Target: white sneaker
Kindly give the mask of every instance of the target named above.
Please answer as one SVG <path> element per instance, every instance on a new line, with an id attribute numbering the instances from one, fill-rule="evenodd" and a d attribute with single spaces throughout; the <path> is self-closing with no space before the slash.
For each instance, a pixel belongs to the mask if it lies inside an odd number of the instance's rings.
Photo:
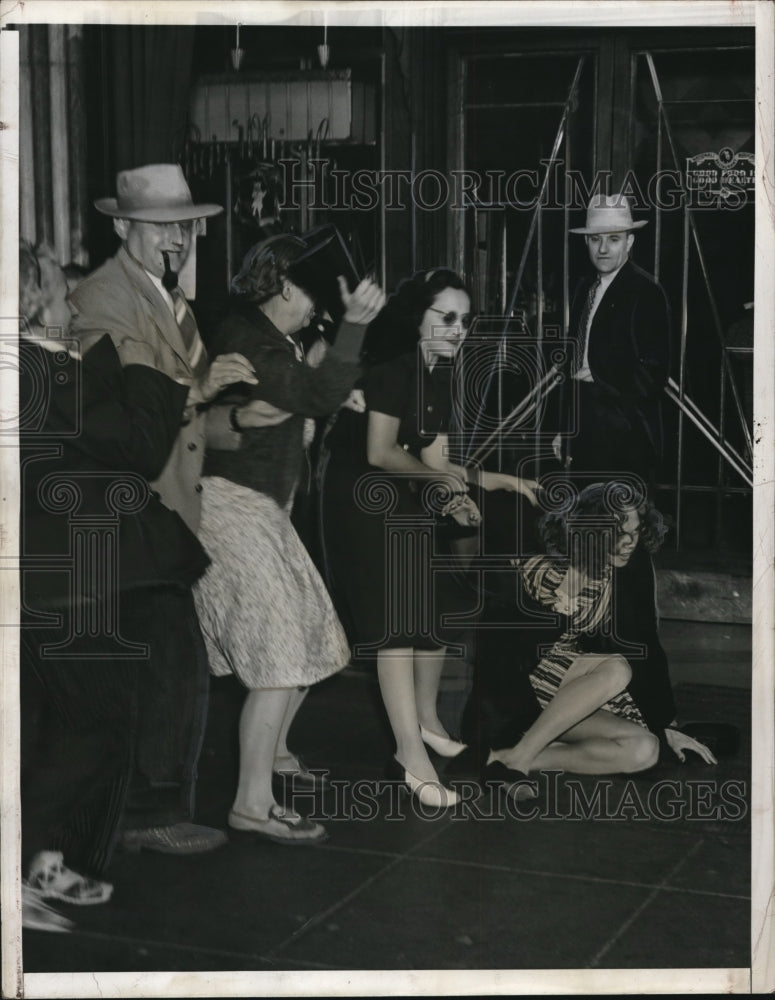
<path id="1" fill-rule="evenodd" d="M 30 865 L 26 884 L 30 889 L 35 891 L 40 899 L 54 899 L 77 905 L 92 905 L 104 903 L 111 897 L 113 889 L 111 884 L 86 877 L 64 866 L 62 852 L 54 851 L 43 851 L 34 856 Z"/>

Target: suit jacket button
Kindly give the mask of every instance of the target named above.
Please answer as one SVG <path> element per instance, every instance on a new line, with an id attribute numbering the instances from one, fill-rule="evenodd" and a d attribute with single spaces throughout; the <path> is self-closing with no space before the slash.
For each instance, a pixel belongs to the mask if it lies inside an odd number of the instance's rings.
<path id="1" fill-rule="evenodd" d="M 193 442 L 189 442 L 187 448 L 188 446 L 188 450 L 193 452 L 193 451 L 197 450 L 197 444 Z"/>
<path id="2" fill-rule="evenodd" d="M 201 483 L 200 483 L 195 486 L 195 492 L 197 493 L 201 493 L 203 489 L 203 487 Z"/>

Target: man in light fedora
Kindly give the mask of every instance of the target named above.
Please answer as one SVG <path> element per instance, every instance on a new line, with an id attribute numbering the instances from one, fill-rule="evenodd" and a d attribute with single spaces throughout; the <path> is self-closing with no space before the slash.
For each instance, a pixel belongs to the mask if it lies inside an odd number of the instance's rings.
<path id="1" fill-rule="evenodd" d="M 562 395 L 561 433 L 555 439 L 555 455 L 571 473 L 588 473 L 611 479 L 621 472 L 635 473 L 649 485 L 661 456 L 663 440 L 661 398 L 668 376 L 670 360 L 670 316 L 665 292 L 654 279 L 628 259 L 637 231 L 647 223 L 633 220 L 629 202 L 623 195 L 596 195 L 589 203 L 585 226 L 569 230 L 584 236 L 594 272 L 579 284 L 571 308 L 569 334 L 572 360 L 569 379 Z"/>
<path id="2" fill-rule="evenodd" d="M 199 527 L 202 466 L 207 432 L 217 433 L 221 421 L 220 448 L 238 436 L 229 427 L 229 407 L 222 407 L 206 425 L 206 404 L 228 385 L 241 382 L 257 384 L 254 369 L 241 354 L 226 354 L 209 362 L 193 313 L 177 284 L 177 276 L 190 251 L 196 221 L 222 212 L 220 205 L 194 203 L 181 168 L 176 164 L 153 164 L 117 174 L 117 198 L 101 198 L 95 204 L 100 212 L 111 217 L 122 246 L 115 255 L 79 284 L 69 298 L 75 314 L 72 328 L 87 359 L 89 348 L 106 332 L 112 337 L 122 365 L 147 365 L 190 388 L 180 430 L 161 475 L 151 484 L 164 504 L 178 513 L 194 533 Z M 164 630 L 147 636 L 150 655 L 138 706 L 134 777 L 124 821 L 124 846 L 183 854 L 207 851 L 226 842 L 224 832 L 192 824 L 196 764 L 202 744 L 207 707 L 209 667 L 190 592 L 169 595 Z M 250 415 L 242 414 L 242 427 L 252 426 Z"/>

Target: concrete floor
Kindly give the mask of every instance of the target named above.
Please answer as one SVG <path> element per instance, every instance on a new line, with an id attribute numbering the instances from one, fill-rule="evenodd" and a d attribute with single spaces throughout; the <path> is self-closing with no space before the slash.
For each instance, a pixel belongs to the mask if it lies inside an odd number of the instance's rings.
<path id="1" fill-rule="evenodd" d="M 327 792 L 296 802 L 302 810 L 325 816 L 331 839 L 318 847 L 294 849 L 233 834 L 226 849 L 196 858 L 118 854 L 109 873 L 116 889 L 109 905 L 69 910 L 77 929 L 70 935 L 24 932 L 25 972 L 223 970 L 724 968 L 749 966 L 749 776 L 750 628 L 738 626 L 671 623 L 663 629 L 682 717 L 732 721 L 742 729 L 742 748 L 717 766 L 666 761 L 630 782 L 620 777 L 597 783 L 569 775 L 546 782 L 539 816 L 510 815 L 487 798 L 438 816 L 424 818 L 403 788 L 383 781 L 392 746 L 382 718 L 374 673 L 349 669 L 313 690 L 301 710 L 291 742 L 312 766 L 327 767 L 335 783 Z M 214 681 L 208 732 L 201 760 L 197 820 L 223 828 L 234 789 L 240 689 L 229 678 Z"/>

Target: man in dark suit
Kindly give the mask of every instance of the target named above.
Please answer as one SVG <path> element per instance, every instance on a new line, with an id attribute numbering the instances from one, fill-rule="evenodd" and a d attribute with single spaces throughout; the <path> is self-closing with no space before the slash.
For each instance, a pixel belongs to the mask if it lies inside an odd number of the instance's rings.
<path id="1" fill-rule="evenodd" d="M 625 472 L 634 473 L 650 484 L 661 456 L 663 439 L 661 397 L 668 376 L 670 360 L 670 318 L 666 296 L 659 283 L 629 260 L 635 230 L 647 224 L 643 221 L 633 221 L 629 204 L 622 195 L 596 196 L 589 205 L 585 227 L 570 230 L 584 235 L 594 272 L 579 284 L 572 304 L 569 335 L 572 341 L 572 365 L 562 400 L 561 433 L 554 440 L 555 455 L 571 473 L 595 473 L 606 479 Z"/>

